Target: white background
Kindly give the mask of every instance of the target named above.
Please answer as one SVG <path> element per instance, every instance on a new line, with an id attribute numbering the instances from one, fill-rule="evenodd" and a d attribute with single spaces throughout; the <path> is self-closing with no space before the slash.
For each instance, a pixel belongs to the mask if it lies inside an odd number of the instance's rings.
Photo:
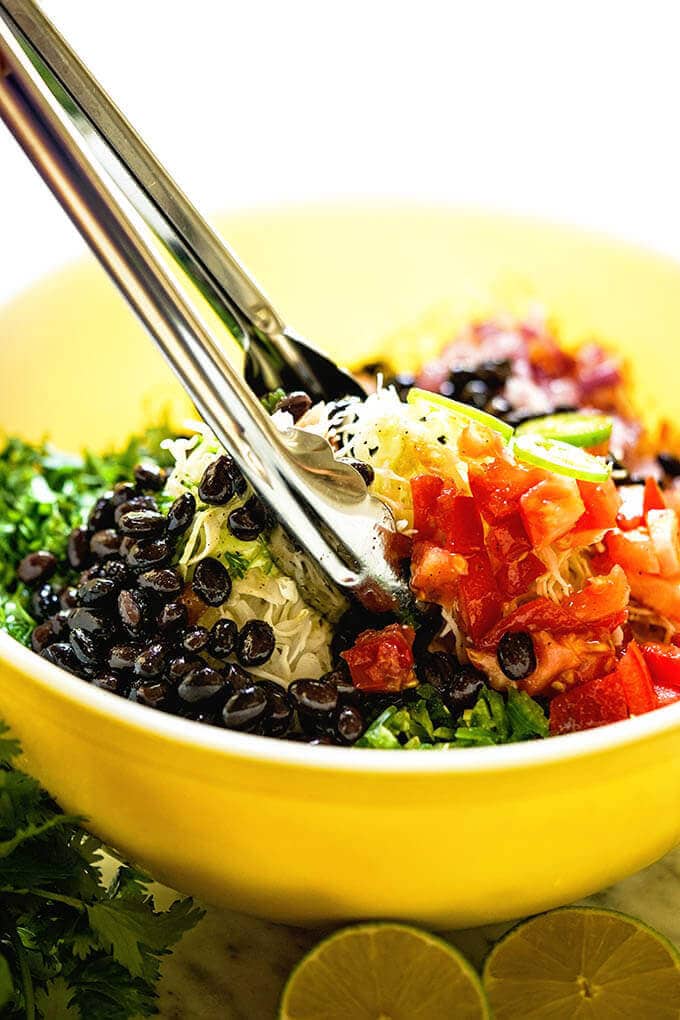
<path id="1" fill-rule="evenodd" d="M 45 8 L 203 211 L 324 198 L 357 197 L 405 197 L 500 208 L 591 226 L 680 256 L 680 41 L 677 0 L 570 0 L 465 0 L 385 0 L 313 0 L 45 0 Z M 81 243 L 9 136 L 0 126 L 0 299 L 81 250 Z"/>

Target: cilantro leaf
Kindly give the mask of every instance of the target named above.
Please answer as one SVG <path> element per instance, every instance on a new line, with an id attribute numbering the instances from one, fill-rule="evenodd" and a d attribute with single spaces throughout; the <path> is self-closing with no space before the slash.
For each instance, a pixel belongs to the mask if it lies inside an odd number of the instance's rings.
<path id="1" fill-rule="evenodd" d="M 10 968 L 5 956 L 0 953 L 0 1009 L 6 1006 L 12 998 L 14 994 L 14 985 Z"/>
<path id="2" fill-rule="evenodd" d="M 81 1010 L 74 1003 L 76 990 L 61 977 L 49 981 L 36 992 L 35 1001 L 36 1007 L 42 1020 L 82 1020 Z"/>

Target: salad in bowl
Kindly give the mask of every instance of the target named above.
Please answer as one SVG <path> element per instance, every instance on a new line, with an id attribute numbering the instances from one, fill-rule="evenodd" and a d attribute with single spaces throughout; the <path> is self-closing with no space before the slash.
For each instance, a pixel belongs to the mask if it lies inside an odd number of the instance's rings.
<path id="1" fill-rule="evenodd" d="M 130 442 L 123 453 L 80 457 L 10 439 L 0 456 L 0 538 L 4 549 L 0 624 L 46 660 L 110 694 L 207 725 L 287 740 L 395 750 L 443 750 L 541 739 L 639 716 L 680 699 L 680 467 L 678 442 L 667 425 L 652 437 L 634 412 L 620 359 L 595 342 L 565 351 L 550 324 L 539 314 L 520 320 L 500 317 L 472 322 L 413 374 L 379 362 L 360 369 L 368 396 L 315 405 L 305 392 L 272 392 L 264 402 L 281 430 L 294 426 L 328 437 L 338 458 L 350 461 L 394 516 L 396 553 L 417 600 L 418 612 L 407 620 L 352 607 L 339 616 L 306 601 L 294 578 L 283 571 L 268 540 L 272 518 L 206 425 L 188 421 L 178 435 L 166 425 Z"/>

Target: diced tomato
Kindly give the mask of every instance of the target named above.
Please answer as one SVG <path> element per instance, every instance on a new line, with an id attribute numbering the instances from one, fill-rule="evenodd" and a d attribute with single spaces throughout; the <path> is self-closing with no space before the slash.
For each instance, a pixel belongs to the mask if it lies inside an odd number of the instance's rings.
<path id="1" fill-rule="evenodd" d="M 498 458 L 489 464 L 471 464 L 469 470 L 469 483 L 472 494 L 483 517 L 490 523 L 495 524 L 518 512 L 520 497 L 533 486 L 546 477 L 545 472 L 535 469 L 529 469 L 511 463 L 503 458 Z"/>
<path id="2" fill-rule="evenodd" d="M 680 648 L 674 645 L 665 644 L 658 642 L 645 642 L 641 648 L 642 654 L 649 669 L 653 683 L 676 691 L 680 696 Z"/>
<path id="3" fill-rule="evenodd" d="M 475 643 L 497 623 L 502 611 L 502 598 L 496 583 L 489 558 L 485 550 L 473 554 L 468 559 L 468 572 L 460 576 L 457 583 L 456 602 L 465 630 Z"/>
<path id="4" fill-rule="evenodd" d="M 606 575 L 597 575 L 589 579 L 581 590 L 569 598 L 564 604 L 565 610 L 578 622 L 591 626 L 617 616 L 626 609 L 630 595 L 630 588 L 625 574 L 621 567 L 617 565 Z"/>
<path id="5" fill-rule="evenodd" d="M 577 524 L 579 529 L 588 530 L 612 529 L 616 523 L 616 517 L 621 504 L 621 500 L 614 483 L 611 479 L 603 483 L 597 483 L 578 481 L 578 488 L 586 510 Z"/>
<path id="6" fill-rule="evenodd" d="M 629 571 L 627 575 L 632 597 L 654 611 L 673 620 L 680 621 L 680 580 L 662 577 L 641 572 Z"/>
<path id="7" fill-rule="evenodd" d="M 653 710 L 658 706 L 652 683 L 650 672 L 639 646 L 635 641 L 631 641 L 626 648 L 617 666 L 617 671 L 622 684 L 630 713 L 634 715 L 640 715 Z"/>
<path id="8" fill-rule="evenodd" d="M 660 707 L 680 701 L 680 693 L 679 693 L 673 689 L 654 684 L 654 690 L 657 700 L 657 707 Z"/>
<path id="9" fill-rule="evenodd" d="M 531 545 L 519 513 L 514 513 L 489 530 L 486 541 L 488 550 L 494 564 L 499 565 L 510 560 L 516 560 L 531 549 Z"/>
<path id="10" fill-rule="evenodd" d="M 520 510 L 524 526 L 535 549 L 544 548 L 570 531 L 585 512 L 585 507 L 576 480 L 565 477 L 554 476 L 544 479 L 523 494 L 520 500 Z"/>
<path id="11" fill-rule="evenodd" d="M 433 533 L 436 502 L 444 486 L 444 482 L 442 478 L 432 475 L 421 475 L 412 479 L 410 483 L 413 505 L 414 526 L 419 538 L 426 539 L 432 538 Z"/>
<path id="12" fill-rule="evenodd" d="M 680 572 L 680 538 L 677 515 L 673 509 L 650 509 L 647 514 L 647 524 L 654 550 L 658 558 L 661 575 L 666 576 L 672 576 Z"/>
<path id="13" fill-rule="evenodd" d="M 411 586 L 416 595 L 423 600 L 437 603 L 446 606 L 451 606 L 456 596 L 458 578 L 468 570 L 468 564 L 462 556 L 443 549 L 429 541 L 418 541 L 414 544 L 411 562 Z"/>
<path id="14" fill-rule="evenodd" d="M 619 487 L 619 495 L 621 499 L 621 504 L 616 519 L 616 524 L 621 530 L 626 531 L 637 528 L 644 524 L 644 511 L 643 507 L 644 497 L 644 487 L 640 485 L 627 485 Z"/>
<path id="15" fill-rule="evenodd" d="M 545 565 L 531 552 L 519 559 L 502 563 L 495 570 L 496 580 L 501 591 L 508 598 L 516 598 L 526 593 L 534 581 L 545 572 Z"/>
<path id="16" fill-rule="evenodd" d="M 646 517 L 650 510 L 661 510 L 666 509 L 666 505 L 663 493 L 657 481 L 651 477 L 647 477 L 645 481 L 643 503 L 643 514 Z"/>
<path id="17" fill-rule="evenodd" d="M 574 628 L 574 617 L 560 605 L 544 597 L 538 597 L 520 606 L 497 623 L 495 627 L 486 634 L 480 643 L 480 647 L 486 649 L 495 649 L 500 639 L 506 632 L 523 630 L 557 632 L 566 631 Z"/>
<path id="18" fill-rule="evenodd" d="M 415 633 L 412 627 L 398 624 L 392 624 L 380 631 L 368 630 L 359 635 L 353 647 L 340 654 L 348 664 L 353 685 L 359 690 L 378 692 L 397 692 L 417 683 L 413 669 L 414 661 L 412 650 Z"/>
<path id="19" fill-rule="evenodd" d="M 499 434 L 493 430 L 477 422 L 472 422 L 463 429 L 458 441 L 458 450 L 461 457 L 466 460 L 480 460 L 488 458 L 500 458 L 503 453 L 503 443 Z"/>
<path id="20" fill-rule="evenodd" d="M 442 543 L 448 550 L 465 555 L 482 550 L 484 543 L 484 536 L 481 518 L 473 497 L 458 494 L 455 489 L 445 488 L 436 501 L 436 532 Z"/>
<path id="21" fill-rule="evenodd" d="M 624 532 L 617 530 L 608 533 L 605 537 L 607 552 L 612 561 L 618 564 L 626 571 L 630 570 L 648 573 L 660 573 L 659 559 L 654 549 L 650 535 L 646 530 L 637 528 Z"/>
<path id="22" fill-rule="evenodd" d="M 617 673 L 613 672 L 607 676 L 584 683 L 556 696 L 550 703 L 550 733 L 556 735 L 585 730 L 628 718 L 629 712 L 623 685 Z"/>

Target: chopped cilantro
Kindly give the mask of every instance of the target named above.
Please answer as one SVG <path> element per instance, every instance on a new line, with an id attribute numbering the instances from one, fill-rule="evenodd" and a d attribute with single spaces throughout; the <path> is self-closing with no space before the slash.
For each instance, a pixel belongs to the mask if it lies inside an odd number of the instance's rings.
<path id="1" fill-rule="evenodd" d="M 271 391 L 261 398 L 261 402 L 268 413 L 272 414 L 280 400 L 284 398 L 286 394 L 284 390 L 279 388 Z"/>

